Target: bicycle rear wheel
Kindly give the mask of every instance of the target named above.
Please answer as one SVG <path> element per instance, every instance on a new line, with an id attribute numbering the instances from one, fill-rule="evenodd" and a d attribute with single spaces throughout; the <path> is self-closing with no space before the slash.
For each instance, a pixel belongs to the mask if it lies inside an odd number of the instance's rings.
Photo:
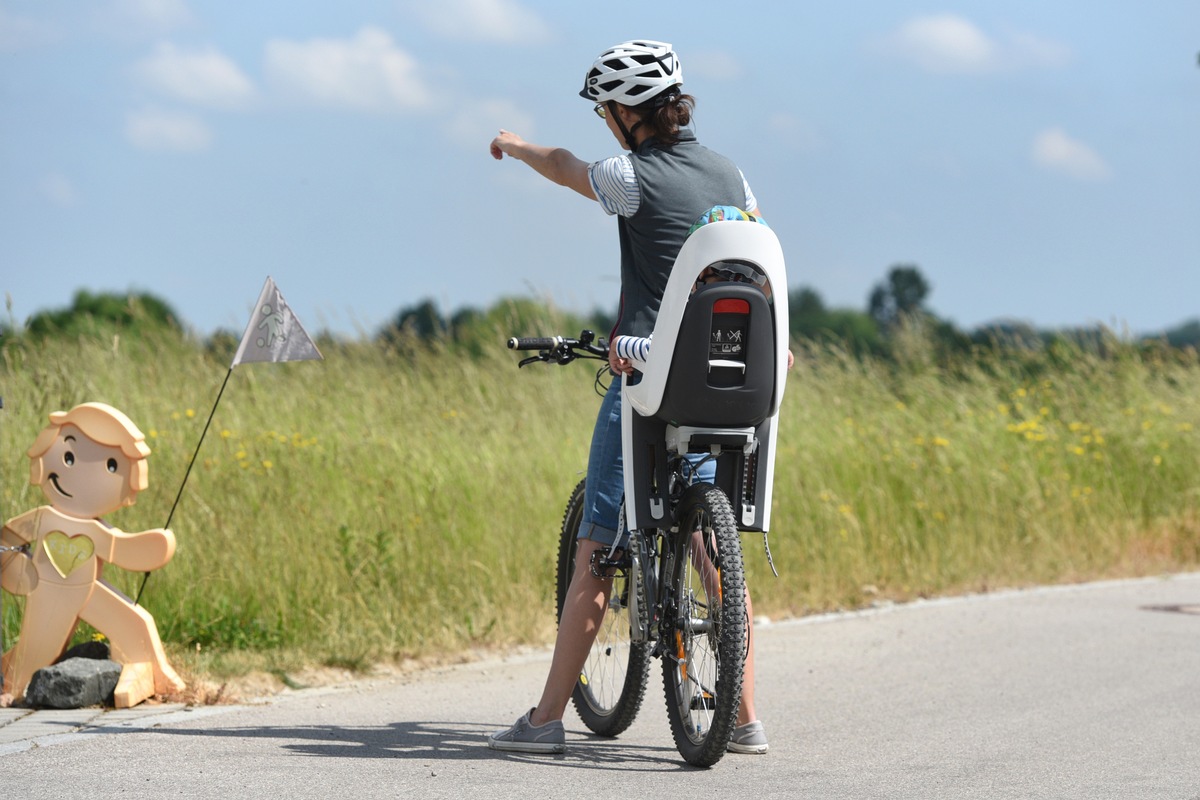
<path id="1" fill-rule="evenodd" d="M 619 576 L 613 578 L 607 610 L 572 694 L 573 704 L 586 727 L 598 735 L 614 737 L 625 731 L 635 719 L 643 699 L 649 671 L 649 644 L 631 642 L 631 621 L 628 611 L 628 599 L 632 581 L 629 577 Z M 583 514 L 585 479 L 576 486 L 564 514 L 560 542 L 557 576 L 557 617 L 561 619 L 565 597 L 574 573 L 578 531 Z"/>
<path id="2" fill-rule="evenodd" d="M 731 505 L 723 491 L 709 484 L 695 484 L 686 491 L 678 508 L 678 529 L 672 532 L 669 582 L 670 598 L 670 628 L 664 634 L 663 674 L 668 714 L 676 747 L 689 765 L 711 766 L 722 758 L 735 728 L 740 703 L 747 638 L 744 571 L 738 533 Z"/>

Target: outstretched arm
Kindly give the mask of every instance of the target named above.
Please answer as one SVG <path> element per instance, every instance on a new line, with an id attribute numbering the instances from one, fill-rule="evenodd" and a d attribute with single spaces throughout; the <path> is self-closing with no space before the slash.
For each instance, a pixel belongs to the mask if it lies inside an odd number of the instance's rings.
<path id="1" fill-rule="evenodd" d="M 167 529 L 151 529 L 143 532 L 129 533 L 110 528 L 107 532 L 106 552 L 102 550 L 100 537 L 96 537 L 97 551 L 101 558 L 117 566 L 134 571 L 150 571 L 162 567 L 172 558 L 177 544 L 173 532 Z"/>
<path id="2" fill-rule="evenodd" d="M 500 160 L 505 155 L 524 162 L 541 175 L 555 183 L 572 189 L 590 199 L 597 199 L 588 177 L 588 164 L 564 148 L 553 148 L 526 142 L 518 135 L 502 129 L 497 137 L 491 142 L 490 149 L 493 158 Z"/>

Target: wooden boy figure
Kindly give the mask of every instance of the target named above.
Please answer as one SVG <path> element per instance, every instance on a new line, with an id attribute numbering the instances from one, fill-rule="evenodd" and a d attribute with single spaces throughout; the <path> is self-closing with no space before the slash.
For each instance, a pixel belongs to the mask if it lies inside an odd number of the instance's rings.
<path id="1" fill-rule="evenodd" d="M 27 597 L 19 641 L 3 658 L 4 690 L 19 700 L 35 671 L 53 663 L 63 652 L 79 619 L 86 622 L 109 638 L 112 657 L 123 666 L 113 697 L 117 708 L 132 707 L 153 695 L 183 691 L 185 684 L 168 663 L 153 619 L 149 613 L 101 579 L 102 566 L 108 562 L 132 571 L 149 571 L 164 566 L 173 556 L 176 544 L 173 532 L 162 528 L 129 534 L 107 524 L 100 517 L 134 503 L 136 495 L 149 485 L 146 459 L 150 451 L 140 430 L 120 411 L 102 403 L 83 403 L 67 412 L 50 413 L 50 422 L 27 452 L 31 460 L 30 483 L 39 486 L 49 503 L 5 522 L 0 542 L 11 547 L 28 544 L 28 550 L 0 554 L 0 579 L 5 590 Z"/>

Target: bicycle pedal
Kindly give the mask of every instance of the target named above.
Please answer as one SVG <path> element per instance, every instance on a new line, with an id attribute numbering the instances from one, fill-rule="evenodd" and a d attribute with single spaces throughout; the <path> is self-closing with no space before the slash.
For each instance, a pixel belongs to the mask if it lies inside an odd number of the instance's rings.
<path id="1" fill-rule="evenodd" d="M 715 698 L 710 692 L 701 692 L 693 697 L 690 706 L 692 711 L 704 710 L 705 711 L 711 711 L 715 710 L 716 703 Z"/>
<path id="2" fill-rule="evenodd" d="M 628 553 L 624 551 L 615 558 L 607 558 L 598 550 L 591 556 L 591 574 L 597 578 L 628 577 L 631 562 Z"/>

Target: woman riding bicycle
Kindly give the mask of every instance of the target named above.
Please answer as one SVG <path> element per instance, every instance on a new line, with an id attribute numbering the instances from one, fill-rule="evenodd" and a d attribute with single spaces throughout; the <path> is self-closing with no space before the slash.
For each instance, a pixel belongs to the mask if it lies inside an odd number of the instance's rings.
<path id="1" fill-rule="evenodd" d="M 617 216 L 621 255 L 621 293 L 618 319 L 610 337 L 651 335 L 670 271 L 693 222 L 712 206 L 735 206 L 757 215 L 757 202 L 741 172 L 731 161 L 698 144 L 689 126 L 695 101 L 681 90 L 682 74 L 678 56 L 669 44 L 636 39 L 603 51 L 586 74 L 581 96 L 594 103 L 594 110 L 627 153 L 588 164 L 565 149 L 535 145 L 504 129 L 489 145 L 494 159 L 506 155 L 526 163 L 542 176 L 599 203 L 606 213 Z M 611 580 L 594 576 L 590 568 L 592 554 L 618 542 L 623 488 L 621 449 L 621 381 L 613 381 L 604 397 L 593 434 L 588 463 L 585 504 L 573 577 L 563 608 L 550 669 L 539 703 L 508 729 L 489 736 L 489 747 L 502 750 L 538 753 L 564 752 L 566 739 L 561 719 L 606 610 Z M 733 752 L 766 753 L 767 739 L 754 707 L 753 641 L 748 644 L 738 725 L 728 749 Z M 610 348 L 609 366 L 616 375 L 631 375 L 635 367 Z M 754 619 L 747 591 L 747 618 Z"/>

